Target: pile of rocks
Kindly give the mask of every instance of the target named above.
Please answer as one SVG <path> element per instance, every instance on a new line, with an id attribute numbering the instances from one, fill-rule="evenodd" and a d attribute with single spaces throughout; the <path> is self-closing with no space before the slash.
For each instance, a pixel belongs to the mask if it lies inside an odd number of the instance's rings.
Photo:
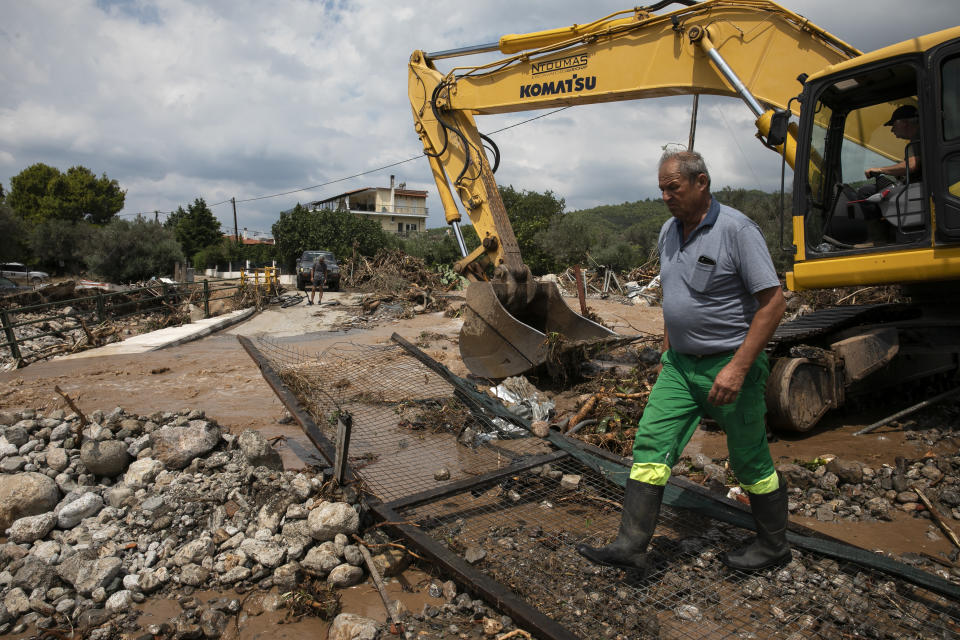
<path id="1" fill-rule="evenodd" d="M 776 467 L 786 479 L 789 487 L 789 509 L 792 514 L 828 521 L 892 520 L 894 510 L 901 510 L 919 517 L 931 517 L 919 498 L 918 490 L 934 503 L 943 515 L 960 521 L 960 455 L 943 455 L 906 462 L 899 468 L 884 464 L 876 469 L 857 461 L 831 457 L 818 460 L 812 465 L 783 464 Z M 724 488 L 730 481 L 727 468 L 698 453 L 690 460 L 683 459 L 673 470 L 675 474 L 685 475 L 703 474 L 708 482 Z"/>
<path id="2" fill-rule="evenodd" d="M 23 632 L 30 624 L 42 629 L 65 627 L 83 629 L 83 637 L 106 638 L 136 621 L 131 607 L 151 594 L 188 596 L 192 589 L 232 588 L 240 592 L 257 587 L 283 593 L 297 590 L 305 579 L 325 581 L 330 588 L 348 587 L 364 580 L 363 555 L 349 537 L 359 531 L 362 508 L 353 489 L 334 490 L 325 473 L 283 471 L 279 456 L 258 431 L 232 436 L 198 410 L 137 416 L 118 408 L 108 413 L 94 411 L 84 427 L 79 416 L 56 410 L 45 415 L 32 410 L 0 414 L 0 530 L 6 530 L 8 543 L 0 546 L 0 634 Z M 241 610 L 239 602 L 226 598 L 200 607 L 183 605 L 184 613 L 171 623 L 183 637 L 219 637 L 229 617 Z M 405 568 L 409 555 L 392 547 L 373 558 L 381 574 L 391 575 Z"/>

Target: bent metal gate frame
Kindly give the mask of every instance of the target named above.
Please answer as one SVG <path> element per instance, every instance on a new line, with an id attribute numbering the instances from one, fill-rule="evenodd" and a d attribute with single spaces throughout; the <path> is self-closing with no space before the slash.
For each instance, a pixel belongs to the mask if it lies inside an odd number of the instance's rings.
<path id="1" fill-rule="evenodd" d="M 531 436 L 529 424 L 395 334 L 393 344 L 372 346 L 340 343 L 312 356 L 277 340 L 239 338 L 272 387 L 329 463 L 333 464 L 337 415 L 346 410 L 353 418 L 348 477 L 362 488 L 372 509 L 413 547 L 541 639 L 605 638 L 823 638 L 960 638 L 960 586 L 896 561 L 828 538 L 792 523 L 789 535 L 795 555 L 789 565 L 753 574 L 730 570 L 720 563 L 718 555 L 739 545 L 751 533 L 752 519 L 741 504 L 715 496 L 683 478 L 671 478 L 651 552 L 651 569 L 643 577 L 593 565 L 574 552 L 576 543 L 605 544 L 616 530 L 628 462 L 553 432 L 545 440 Z"/>

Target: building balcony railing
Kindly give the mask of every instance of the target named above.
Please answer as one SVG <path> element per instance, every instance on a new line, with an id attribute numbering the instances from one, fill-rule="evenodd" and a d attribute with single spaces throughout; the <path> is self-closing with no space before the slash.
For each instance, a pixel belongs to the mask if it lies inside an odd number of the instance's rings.
<path id="1" fill-rule="evenodd" d="M 364 213 L 407 216 L 428 217 L 428 207 L 422 207 L 403 205 L 396 205 L 392 208 L 388 205 L 383 205 L 378 208 L 374 204 L 356 203 L 350 203 L 349 211 L 353 213 Z M 336 206 L 321 206 L 320 208 L 324 209 L 335 210 Z"/>

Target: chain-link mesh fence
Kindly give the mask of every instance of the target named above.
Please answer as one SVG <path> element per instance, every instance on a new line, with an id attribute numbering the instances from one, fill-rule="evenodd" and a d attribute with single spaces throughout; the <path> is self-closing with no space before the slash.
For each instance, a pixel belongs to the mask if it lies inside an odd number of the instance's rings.
<path id="1" fill-rule="evenodd" d="M 492 473 L 554 451 L 552 445 L 486 410 L 473 397 L 422 363 L 400 345 L 368 346 L 339 344 L 312 356 L 261 338 L 258 347 L 331 441 L 338 411 L 349 411 L 354 418 L 349 460 L 368 492 L 395 509 L 405 520 L 539 611 L 581 638 L 829 638 L 960 638 L 960 604 L 884 573 L 795 548 L 792 563 L 757 573 L 734 572 L 720 563 L 719 555 L 740 545 L 751 533 L 686 509 L 664 506 L 650 551 L 650 570 L 642 577 L 591 564 L 575 552 L 577 543 L 604 544 L 617 532 L 622 489 L 601 474 L 562 452 L 549 463 L 491 477 Z"/>

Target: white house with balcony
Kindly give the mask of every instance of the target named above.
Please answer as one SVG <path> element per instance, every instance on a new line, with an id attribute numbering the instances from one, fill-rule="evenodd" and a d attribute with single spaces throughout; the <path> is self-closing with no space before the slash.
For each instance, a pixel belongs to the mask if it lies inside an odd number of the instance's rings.
<path id="1" fill-rule="evenodd" d="M 395 176 L 390 176 L 390 187 L 366 187 L 343 193 L 325 199 L 306 203 L 310 210 L 345 210 L 359 216 L 368 217 L 377 221 L 384 231 L 401 234 L 425 232 L 428 211 L 426 205 L 427 191 L 407 189 L 404 182 L 395 185 Z"/>

